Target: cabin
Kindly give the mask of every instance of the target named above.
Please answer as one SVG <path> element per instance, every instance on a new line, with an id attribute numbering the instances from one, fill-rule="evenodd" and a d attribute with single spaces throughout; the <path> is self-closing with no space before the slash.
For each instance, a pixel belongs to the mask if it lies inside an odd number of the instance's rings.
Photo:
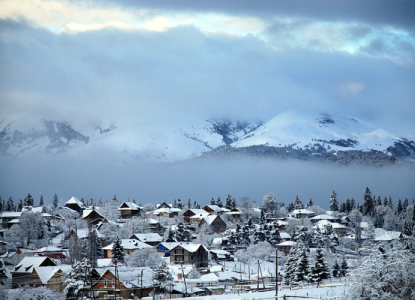
<path id="1" fill-rule="evenodd" d="M 316 213 L 312 211 L 305 209 L 297 209 L 293 211 L 292 210 L 291 216 L 292 216 L 297 219 L 306 218 L 312 218 L 316 216 Z"/>
<path id="2" fill-rule="evenodd" d="M 195 216 L 196 215 L 202 215 L 206 216 L 210 213 L 208 213 L 203 209 L 187 209 L 183 214 L 185 224 L 186 223 L 191 223 L 191 217 Z"/>
<path id="3" fill-rule="evenodd" d="M 116 278 L 116 277 L 110 270 L 106 270 L 98 280 L 93 283 L 92 287 L 95 293 L 97 293 L 99 299 L 115 299 L 114 294 L 117 298 L 121 297 L 124 299 L 129 299 L 130 297 L 129 292 L 124 284 Z"/>
<path id="4" fill-rule="evenodd" d="M 85 208 L 85 205 L 77 198 L 73 196 L 64 204 L 64 207 L 66 207 L 71 209 L 79 213 L 80 214 L 82 214 L 82 212 Z"/>
<path id="5" fill-rule="evenodd" d="M 292 241 L 286 241 L 276 245 L 278 250 L 282 251 L 283 252 L 287 255 L 288 255 L 294 245 L 298 244 L 297 243 Z"/>
<path id="6" fill-rule="evenodd" d="M 136 233 L 138 234 L 134 234 L 129 238 L 131 239 L 135 239 L 154 247 L 158 245 L 163 241 L 163 237 L 156 233 Z"/>
<path id="7" fill-rule="evenodd" d="M 170 262 L 176 264 L 189 264 L 194 265 L 198 268 L 203 268 L 208 267 L 208 250 L 204 246 L 200 244 L 184 243 L 181 243 L 170 250 Z"/>
<path id="8" fill-rule="evenodd" d="M 231 220 L 232 223 L 238 223 L 242 221 L 242 213 L 236 208 L 234 208 L 230 211 L 225 213 L 225 215 L 229 216 Z"/>
<path id="9" fill-rule="evenodd" d="M 234 257 L 233 256 L 232 257 L 230 252 L 223 250 L 212 250 L 208 251 L 210 252 L 212 259 L 218 262 L 221 261 L 234 261 Z"/>
<path id="10" fill-rule="evenodd" d="M 103 216 L 93 208 L 91 209 L 87 209 L 83 210 L 83 220 L 87 222 L 90 225 L 94 225 L 94 226 L 103 224 L 108 222 L 104 216 Z"/>
<path id="11" fill-rule="evenodd" d="M 122 203 L 118 209 L 121 215 L 121 218 L 125 219 L 129 219 L 139 217 L 141 216 L 143 209 L 142 207 L 132 202 L 126 201 Z"/>
<path id="12" fill-rule="evenodd" d="M 166 208 L 162 207 L 164 208 L 159 208 L 151 212 L 149 212 L 149 216 L 150 215 L 158 217 L 171 218 L 177 217 L 179 213 L 182 210 L 179 208 Z"/>
<path id="13" fill-rule="evenodd" d="M 212 231 L 214 233 L 222 233 L 226 231 L 226 224 L 222 219 L 220 216 L 214 215 L 209 215 L 211 216 L 203 217 L 201 220 L 199 224 L 199 228 L 204 227 L 202 226 L 207 226 L 207 229 Z"/>
<path id="14" fill-rule="evenodd" d="M 162 208 L 173 208 L 173 205 L 171 204 L 165 203 L 167 202 L 162 202 L 161 204 L 157 204 L 157 209 Z"/>
<path id="15" fill-rule="evenodd" d="M 155 219 L 151 218 L 147 219 L 148 228 L 151 233 L 163 233 L 165 229 L 161 225 L 159 221 Z"/>
<path id="16" fill-rule="evenodd" d="M 39 278 L 38 272 L 34 272 L 35 268 L 44 267 L 56 267 L 56 265 L 50 258 L 46 257 L 25 257 L 15 266 L 14 271 L 11 272 L 12 276 L 12 288 L 16 288 L 27 285 L 32 286 L 41 286 L 42 284 Z"/>
<path id="17" fill-rule="evenodd" d="M 152 249 L 153 247 L 137 240 L 135 239 L 121 239 L 121 244 L 124 249 L 123 253 L 127 254 L 131 254 L 135 251 L 145 249 Z M 113 243 L 105 247 L 103 247 L 104 254 L 104 258 L 112 258 L 113 256 L 112 252 L 111 252 L 113 245 Z"/>

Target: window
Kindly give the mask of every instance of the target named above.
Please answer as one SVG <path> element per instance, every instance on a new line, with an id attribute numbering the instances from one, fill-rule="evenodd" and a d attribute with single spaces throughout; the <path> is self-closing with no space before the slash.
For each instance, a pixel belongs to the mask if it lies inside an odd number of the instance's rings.
<path id="1" fill-rule="evenodd" d="M 191 260 L 193 260 L 193 255 L 191 255 Z"/>
<path id="2" fill-rule="evenodd" d="M 112 286 L 115 287 L 115 279 L 112 279 Z"/>
<path id="3" fill-rule="evenodd" d="M 109 283 L 109 279 L 104 279 L 104 287 L 107 287 Z"/>

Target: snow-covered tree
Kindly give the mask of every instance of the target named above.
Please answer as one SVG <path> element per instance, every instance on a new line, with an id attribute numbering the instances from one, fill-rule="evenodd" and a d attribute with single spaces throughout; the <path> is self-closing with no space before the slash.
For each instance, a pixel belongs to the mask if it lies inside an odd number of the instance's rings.
<path id="1" fill-rule="evenodd" d="M 339 207 L 337 198 L 337 194 L 334 189 L 330 197 L 330 204 L 329 209 L 332 211 L 339 211 Z"/>
<path id="2" fill-rule="evenodd" d="M 341 268 L 337 261 L 337 259 L 336 259 L 333 265 L 332 269 L 332 273 L 333 277 L 337 277 L 341 276 Z"/>
<path id="3" fill-rule="evenodd" d="M 210 205 L 216 205 L 216 202 L 213 196 L 212 197 L 210 201 Z"/>
<path id="4" fill-rule="evenodd" d="M 216 205 L 222 208 L 223 206 L 223 204 L 221 199 L 218 195 L 218 197 L 216 201 Z"/>
<path id="5" fill-rule="evenodd" d="M 301 282 L 307 280 L 308 280 L 309 267 L 309 263 L 308 259 L 305 245 L 304 245 L 300 243 L 298 249 L 299 247 L 299 250 L 297 254 L 297 262 L 296 267 L 294 271 L 294 282 Z"/>
<path id="6" fill-rule="evenodd" d="M 323 252 L 321 248 L 317 248 L 315 255 L 314 265 L 310 268 L 310 280 L 314 281 L 315 282 L 320 282 L 324 279 L 326 279 L 330 277 L 329 272 L 325 263 L 324 258 Z"/>
<path id="7" fill-rule="evenodd" d="M 9 290 L 8 297 L 3 297 L 0 293 L 0 299 L 5 300 L 62 300 L 66 298 L 63 294 L 55 292 L 50 289 L 46 287 L 35 287 L 25 286 L 20 288 L 16 289 Z"/>
<path id="8" fill-rule="evenodd" d="M 359 300 L 374 299 L 378 300 L 401 299 L 409 300 L 415 299 L 415 263 L 413 251 L 407 249 L 401 250 L 393 249 L 385 250 L 383 246 L 372 251 L 370 255 L 363 260 L 359 267 L 352 272 L 349 283 L 348 299 L 355 299 Z"/>
<path id="9" fill-rule="evenodd" d="M 53 207 L 56 209 L 58 206 L 59 202 L 57 194 L 55 192 L 53 199 Z"/>
<path id="10" fill-rule="evenodd" d="M 201 277 L 201 273 L 200 273 L 195 265 L 192 265 L 192 267 L 191 271 L 187 274 L 187 278 L 192 279 L 199 279 Z"/>
<path id="11" fill-rule="evenodd" d="M 310 208 L 309 207 L 313 206 L 313 200 L 310 198 L 306 205 L 306 209 Z"/>
<path id="12" fill-rule="evenodd" d="M 340 276 L 346 276 L 348 272 L 348 265 L 346 260 L 344 256 L 343 255 L 342 261 L 340 267 Z"/>
<path id="13" fill-rule="evenodd" d="M 189 199 L 188 198 L 187 205 L 187 209 L 191 209 L 192 208 L 191 204 L 191 200 Z"/>
<path id="14" fill-rule="evenodd" d="M 66 281 L 65 279 L 66 286 L 65 291 L 66 299 L 77 299 L 82 298 L 85 294 L 84 288 L 90 284 L 88 271 L 91 266 L 90 265 L 87 259 L 82 260 L 82 261 L 74 263 L 70 272 L 66 276 Z"/>
<path id="15" fill-rule="evenodd" d="M 15 211 L 15 209 L 14 202 L 12 197 L 9 197 L 8 202 L 7 200 L 6 208 L 5 210 L 9 212 L 11 212 Z"/>
<path id="16" fill-rule="evenodd" d="M 43 194 L 42 196 L 41 194 L 39 201 L 39 206 L 43 206 L 44 204 Z"/>
<path id="17" fill-rule="evenodd" d="M 23 207 L 23 200 L 21 199 L 19 199 L 17 203 L 16 211 L 18 212 L 22 211 Z"/>
<path id="18" fill-rule="evenodd" d="M 32 196 L 29 192 L 26 197 L 24 199 L 24 206 L 32 206 L 34 205 L 34 201 Z"/>
<path id="19" fill-rule="evenodd" d="M 125 262 L 125 256 L 124 249 L 119 238 L 117 237 L 113 244 L 111 251 L 111 252 L 113 256 L 111 259 L 112 263 L 116 264 Z"/>
<path id="20" fill-rule="evenodd" d="M 139 249 L 141 250 L 137 250 L 132 253 L 128 255 L 126 255 L 125 259 L 128 266 L 135 267 L 145 267 L 147 266 L 153 269 L 155 269 L 160 262 L 161 257 L 160 256 L 155 249 Z"/>
<path id="21" fill-rule="evenodd" d="M 304 209 L 304 206 L 301 200 L 300 200 L 298 195 L 296 195 L 296 199 L 294 203 L 295 210 L 296 209 Z"/>
<path id="22" fill-rule="evenodd" d="M 163 259 L 162 258 L 159 264 L 153 273 L 152 279 L 153 285 L 156 289 L 157 294 L 158 293 L 163 293 L 168 291 L 169 287 L 173 280 L 173 276 L 171 274 L 169 270 L 169 268 L 165 260 Z"/>
<path id="23" fill-rule="evenodd" d="M 276 217 L 280 217 L 281 215 L 281 213 L 279 211 L 281 206 L 278 201 L 274 194 L 270 193 L 267 194 L 263 196 L 263 201 L 261 207 L 266 213 L 269 216 L 274 218 Z"/>
<path id="24" fill-rule="evenodd" d="M 370 190 L 367 186 L 364 192 L 363 203 L 362 207 L 363 211 L 363 213 L 362 211 L 363 216 L 368 216 L 372 217 L 374 215 L 375 211 L 375 203 Z"/>

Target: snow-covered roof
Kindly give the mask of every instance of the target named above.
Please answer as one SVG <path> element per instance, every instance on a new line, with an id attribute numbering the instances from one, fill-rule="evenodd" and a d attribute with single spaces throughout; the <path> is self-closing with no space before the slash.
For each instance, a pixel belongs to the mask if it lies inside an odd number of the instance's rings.
<path id="1" fill-rule="evenodd" d="M 318 215 L 310 219 L 311 220 L 333 220 L 337 219 L 337 218 L 331 215 L 325 214 L 320 214 L 322 215 Z"/>
<path id="2" fill-rule="evenodd" d="M 283 239 L 289 239 L 292 237 L 286 232 L 280 232 L 280 237 Z"/>
<path id="3" fill-rule="evenodd" d="M 218 237 L 216 238 L 214 238 L 212 242 L 212 244 L 221 244 L 223 239 L 224 238 Z"/>
<path id="4" fill-rule="evenodd" d="M 201 209 L 191 209 L 187 210 L 190 211 L 194 213 L 195 215 L 206 214 L 207 212 L 205 210 Z"/>
<path id="5" fill-rule="evenodd" d="M 332 223 L 330 221 L 326 220 L 319 220 L 321 221 L 317 222 L 315 226 L 312 227 L 314 228 L 318 228 L 322 229 L 326 226 L 332 226 Z"/>
<path id="6" fill-rule="evenodd" d="M 344 225 L 340 224 L 336 222 L 334 222 L 331 224 L 333 228 L 337 229 L 344 228 L 348 228 Z"/>
<path id="7" fill-rule="evenodd" d="M 152 218 L 149 218 L 147 222 L 149 223 L 147 224 L 154 224 L 161 223 L 157 220 Z"/>
<path id="8" fill-rule="evenodd" d="M 46 261 L 44 260 L 51 260 L 47 257 L 24 257 L 15 267 L 15 272 L 33 272 L 33 268 L 38 267 Z"/>
<path id="9" fill-rule="evenodd" d="M 25 211 L 30 211 L 34 213 L 39 212 L 37 213 L 42 213 L 43 211 L 43 206 L 37 207 L 29 206 L 25 206 L 22 208 L 22 212 Z"/>
<path id="10" fill-rule="evenodd" d="M 208 251 L 208 249 L 204 246 L 201 244 L 185 243 L 181 242 L 181 243 L 173 248 L 171 249 L 173 249 L 180 246 L 189 252 L 193 253 L 196 252 L 201 246 L 206 251 Z"/>
<path id="11" fill-rule="evenodd" d="M 122 203 L 118 209 L 119 210 L 138 210 L 142 208 L 138 205 L 132 202 L 126 201 Z M 123 206 L 128 206 L 126 207 L 121 207 Z"/>
<path id="12" fill-rule="evenodd" d="M 210 252 L 212 252 L 218 255 L 229 255 L 231 254 L 227 251 L 223 250 L 210 250 Z"/>
<path id="13" fill-rule="evenodd" d="M 47 247 L 43 247 L 35 250 L 36 253 L 51 252 L 63 252 L 63 249 L 57 247 L 51 246 L 45 246 Z"/>
<path id="14" fill-rule="evenodd" d="M 121 242 L 122 247 L 127 250 L 136 250 L 148 248 L 152 248 L 150 245 L 146 244 L 135 239 L 122 239 Z M 105 250 L 111 250 L 113 246 L 113 243 L 105 247 L 102 248 Z"/>
<path id="15" fill-rule="evenodd" d="M 209 225 L 211 225 L 215 220 L 218 216 L 216 215 L 212 215 L 204 217 L 203 216 L 203 220 Z"/>
<path id="16" fill-rule="evenodd" d="M 369 224 L 368 226 L 368 222 L 360 222 L 360 227 L 363 228 L 368 228 Z"/>
<path id="17" fill-rule="evenodd" d="M 159 208 L 151 212 L 151 214 L 156 215 L 162 213 L 170 213 L 179 212 L 182 210 L 179 208 Z"/>
<path id="18" fill-rule="evenodd" d="M 95 211 L 98 215 L 104 218 L 99 212 L 94 209 L 87 209 L 83 210 L 83 218 L 85 218 L 89 216 L 89 214 L 90 214 Z"/>
<path id="19" fill-rule="evenodd" d="M 21 212 L 4 212 L 0 214 L 1 218 L 20 218 L 21 214 Z"/>
<path id="20" fill-rule="evenodd" d="M 287 241 L 277 244 L 277 246 L 293 246 L 297 244 L 296 242 L 290 241 Z"/>
<path id="21" fill-rule="evenodd" d="M 76 233 L 77 237 L 81 239 L 84 238 L 88 237 L 89 232 L 88 228 L 79 228 L 81 229 L 77 229 Z M 101 238 L 102 238 L 102 236 L 100 232 L 98 230 L 94 229 L 96 232 L 98 237 Z"/>
<path id="22" fill-rule="evenodd" d="M 386 233 L 388 234 L 385 234 L 375 238 L 374 240 L 377 241 L 384 241 L 399 240 L 399 237 L 393 234 L 392 234 Z"/>
<path id="23" fill-rule="evenodd" d="M 42 283 L 43 284 L 47 284 L 48 282 L 61 268 L 56 266 L 52 266 L 48 267 L 36 267 L 34 268 L 40 279 Z"/>
<path id="24" fill-rule="evenodd" d="M 306 209 L 297 209 L 293 211 L 292 210 L 292 214 L 296 215 L 297 214 L 303 214 L 308 215 L 315 214 L 314 212 Z"/>
<path id="25" fill-rule="evenodd" d="M 134 234 L 133 237 L 136 237 L 139 241 L 144 242 L 159 242 L 163 241 L 163 237 L 156 233 L 136 233 L 138 234 Z"/>
<path id="26" fill-rule="evenodd" d="M 168 250 L 170 250 L 174 248 L 178 245 L 180 245 L 180 242 L 163 242 L 158 245 L 161 245 L 167 249 Z"/>
<path id="27" fill-rule="evenodd" d="M 206 212 L 205 213 L 197 214 L 189 218 L 194 219 L 202 219 L 207 217 L 211 214 Z"/>
<path id="28" fill-rule="evenodd" d="M 173 204 L 168 204 L 170 203 L 162 202 L 164 203 L 157 204 L 156 207 L 158 208 L 162 205 L 164 204 L 169 206 L 171 209 L 173 206 Z"/>
<path id="29" fill-rule="evenodd" d="M 82 208 L 84 208 L 85 207 L 79 199 L 73 196 L 64 204 L 76 204 Z"/>

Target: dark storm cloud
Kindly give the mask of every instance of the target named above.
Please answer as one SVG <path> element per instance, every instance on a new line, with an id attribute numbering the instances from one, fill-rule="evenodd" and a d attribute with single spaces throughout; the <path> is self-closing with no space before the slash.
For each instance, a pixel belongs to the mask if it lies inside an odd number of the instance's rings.
<path id="1" fill-rule="evenodd" d="M 179 10 L 197 12 L 219 12 L 231 14 L 236 14 L 255 15 L 262 18 L 270 18 L 276 16 L 309 18 L 325 21 L 363 22 L 379 25 L 391 25 L 414 30 L 415 23 L 414 22 L 415 2 L 410 0 L 370 0 L 366 1 L 356 0 L 310 0 L 308 1 L 296 0 L 287 1 L 283 0 L 265 0 L 261 1 L 239 0 L 231 0 L 227 1 L 213 0 L 200 1 L 186 0 L 171 1 L 167 0 L 141 0 L 137 1 L 127 0 L 123 0 L 115 2 L 107 0 L 108 3 L 120 5 L 118 4 L 122 3 L 128 7 L 147 8 L 165 10 Z"/>

